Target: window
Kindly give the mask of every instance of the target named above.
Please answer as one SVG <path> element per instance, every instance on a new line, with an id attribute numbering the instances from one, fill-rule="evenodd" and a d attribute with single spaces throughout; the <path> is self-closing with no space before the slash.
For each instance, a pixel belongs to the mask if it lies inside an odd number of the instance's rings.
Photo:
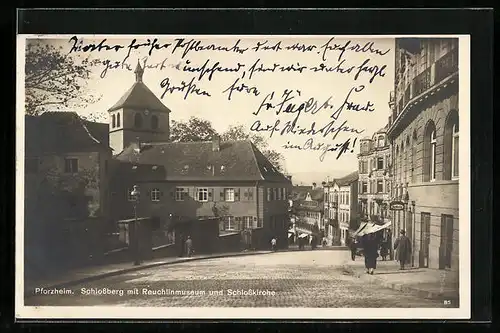
<path id="1" fill-rule="evenodd" d="M 245 216 L 241 219 L 243 219 L 243 228 L 246 229 L 253 229 L 253 224 L 254 218 L 251 216 Z"/>
<path id="2" fill-rule="evenodd" d="M 448 116 L 446 120 L 444 129 L 443 148 L 444 161 L 443 166 L 443 179 L 449 180 L 452 179 L 459 179 L 459 130 L 458 113 L 456 110 L 452 110 Z"/>
<path id="3" fill-rule="evenodd" d="M 349 193 L 350 192 L 346 193 L 346 204 L 349 205 Z"/>
<path id="4" fill-rule="evenodd" d="M 451 165 L 452 169 L 452 178 L 458 178 L 459 176 L 459 128 L 458 123 L 453 126 L 452 133 L 453 133 L 452 142 L 452 161 Z"/>
<path id="5" fill-rule="evenodd" d="M 431 120 L 426 127 L 424 138 L 424 160 L 423 177 L 423 181 L 432 181 L 436 179 L 436 129 L 434 124 Z"/>
<path id="6" fill-rule="evenodd" d="M 362 193 L 367 193 L 368 191 L 368 186 L 366 181 L 365 181 L 363 182 L 362 183 Z"/>
<path id="7" fill-rule="evenodd" d="M 157 202 L 160 201 L 160 197 L 161 193 L 159 189 L 158 188 L 154 188 L 153 190 L 152 188 L 151 195 L 151 201 Z"/>
<path id="8" fill-rule="evenodd" d="M 385 145 L 385 141 L 384 136 L 383 137 L 382 135 L 378 137 L 378 147 L 383 147 Z"/>
<path id="9" fill-rule="evenodd" d="M 116 126 L 116 115 L 113 114 L 112 117 L 112 128 L 115 128 Z"/>
<path id="10" fill-rule="evenodd" d="M 121 118 L 120 120 L 121 116 L 120 113 L 117 113 L 116 118 L 116 126 L 119 127 L 121 126 Z"/>
<path id="11" fill-rule="evenodd" d="M 202 202 L 206 202 L 208 201 L 209 193 L 208 188 L 198 188 L 198 193 L 197 191 L 198 197 L 197 195 L 198 201 Z"/>
<path id="12" fill-rule="evenodd" d="M 384 167 L 384 161 L 383 157 L 378 157 L 377 160 L 377 168 L 378 170 L 382 170 Z"/>
<path id="13" fill-rule="evenodd" d="M 37 173 L 38 171 L 39 162 L 38 158 L 26 158 L 25 161 L 25 173 Z"/>
<path id="14" fill-rule="evenodd" d="M 188 189 L 187 188 L 183 188 L 177 187 L 175 190 L 175 200 L 178 201 L 184 201 L 184 200 L 188 193 Z"/>
<path id="15" fill-rule="evenodd" d="M 435 180 L 436 178 L 436 132 L 435 130 L 431 132 L 430 142 L 431 146 L 430 159 L 430 174 L 431 180 Z"/>
<path id="16" fill-rule="evenodd" d="M 282 190 L 282 188 L 278 188 L 276 189 L 277 191 L 277 200 L 281 200 Z"/>
<path id="17" fill-rule="evenodd" d="M 224 219 L 224 230 L 237 230 L 236 222 L 234 216 L 226 216 Z"/>
<path id="18" fill-rule="evenodd" d="M 271 188 L 267 188 L 267 201 L 271 201 L 272 200 L 271 197 L 272 190 Z"/>
<path id="19" fill-rule="evenodd" d="M 159 120 L 158 122 L 158 117 L 155 115 L 154 114 L 151 118 L 151 127 L 152 129 L 156 129 L 158 128 Z"/>
<path id="20" fill-rule="evenodd" d="M 78 171 L 78 159 L 74 158 L 66 158 L 65 161 L 65 173 L 77 173 Z"/>
<path id="21" fill-rule="evenodd" d="M 134 119 L 134 126 L 137 128 L 141 128 L 142 126 L 142 115 L 140 113 L 136 113 Z"/>
<path id="22" fill-rule="evenodd" d="M 225 188 L 224 191 L 224 200 L 230 202 L 234 202 L 235 200 L 235 193 L 234 188 Z"/>
<path id="23" fill-rule="evenodd" d="M 377 183 L 377 193 L 382 193 L 383 191 L 383 180 L 378 180 Z"/>

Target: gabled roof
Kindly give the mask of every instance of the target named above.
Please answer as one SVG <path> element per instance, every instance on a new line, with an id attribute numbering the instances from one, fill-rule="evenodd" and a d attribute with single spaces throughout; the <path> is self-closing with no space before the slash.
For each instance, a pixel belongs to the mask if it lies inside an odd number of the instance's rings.
<path id="1" fill-rule="evenodd" d="M 139 81 L 134 83 L 130 89 L 120 98 L 116 104 L 111 107 L 108 111 L 112 111 L 117 110 L 122 108 L 141 109 L 145 109 L 166 112 L 171 112 L 142 81 Z"/>
<path id="2" fill-rule="evenodd" d="M 25 116 L 25 151 L 27 155 L 45 153 L 57 153 L 87 151 L 96 151 L 104 149 L 109 149 L 108 128 L 107 124 L 92 122 L 81 119 L 76 112 L 64 111 L 59 112 L 46 112 L 39 116 Z"/>
<path id="3" fill-rule="evenodd" d="M 118 161 L 140 165 L 144 164 L 162 166 L 166 174 L 159 180 L 178 181 L 238 181 L 251 181 L 264 180 L 276 182 L 290 182 L 285 176 L 274 167 L 250 141 L 237 141 L 221 142 L 219 151 L 213 151 L 211 141 L 206 142 L 164 143 L 158 143 L 144 144 L 139 153 L 136 144 L 128 146 L 119 154 L 115 157 Z"/>
<path id="4" fill-rule="evenodd" d="M 292 192 L 292 200 L 297 201 L 302 201 L 306 199 L 308 194 L 310 194 L 312 200 L 317 201 L 323 201 L 324 195 L 323 189 L 321 188 L 312 189 L 312 187 L 311 187 L 296 189 L 297 186 L 291 190 Z"/>

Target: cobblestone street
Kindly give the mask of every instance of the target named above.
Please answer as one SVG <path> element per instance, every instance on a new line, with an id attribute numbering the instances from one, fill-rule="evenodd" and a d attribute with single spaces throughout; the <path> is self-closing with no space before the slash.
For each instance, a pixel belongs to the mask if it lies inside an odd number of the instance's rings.
<path id="1" fill-rule="evenodd" d="M 187 263 L 162 266 L 137 271 L 67 288 L 69 294 L 59 295 L 37 295 L 27 298 L 24 305 L 69 306 L 110 305 L 126 306 L 191 307 L 337 307 L 345 308 L 354 307 L 443 307 L 442 302 L 418 298 L 376 285 L 346 274 L 341 266 L 349 257 L 348 251 L 328 251 L 296 251 L 250 256 L 204 260 Z M 106 295 L 94 295 L 102 290 L 106 291 Z M 110 291 L 118 294 L 109 295 Z"/>

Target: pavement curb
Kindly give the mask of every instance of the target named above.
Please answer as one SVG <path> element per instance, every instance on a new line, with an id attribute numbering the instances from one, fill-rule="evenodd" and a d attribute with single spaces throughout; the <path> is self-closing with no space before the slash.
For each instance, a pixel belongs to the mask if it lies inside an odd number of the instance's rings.
<path id="1" fill-rule="evenodd" d="M 197 257 L 185 258 L 173 261 L 165 262 L 157 262 L 123 269 L 119 269 L 114 271 L 90 276 L 65 282 L 55 284 L 51 285 L 39 286 L 42 288 L 51 289 L 55 289 L 67 287 L 75 285 L 82 283 L 90 282 L 110 277 L 128 273 L 160 266 L 172 265 L 177 264 L 195 261 L 212 259 L 216 259 L 228 257 L 236 257 L 243 256 L 260 255 L 274 253 L 276 252 L 268 251 L 266 252 L 246 252 L 230 254 L 231 255 L 225 254 L 203 257 Z M 31 297 L 36 295 L 27 295 L 31 293 L 25 289 L 24 294 L 25 297 Z"/>
<path id="2" fill-rule="evenodd" d="M 439 300 L 453 301 L 453 304 L 458 304 L 459 295 L 448 295 L 444 293 L 429 291 L 424 290 L 408 286 L 403 284 L 384 281 L 383 279 L 375 276 L 370 275 L 366 275 L 368 279 L 372 282 L 374 282 L 386 288 L 406 293 L 412 294 L 421 298 Z M 364 274 L 357 273 L 352 267 L 344 263 L 342 267 L 343 271 L 350 275 L 360 279 L 364 277 Z"/>

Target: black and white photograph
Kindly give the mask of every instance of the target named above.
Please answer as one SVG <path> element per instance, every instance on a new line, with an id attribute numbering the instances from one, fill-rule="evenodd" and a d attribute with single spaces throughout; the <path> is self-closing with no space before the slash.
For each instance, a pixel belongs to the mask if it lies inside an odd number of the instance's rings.
<path id="1" fill-rule="evenodd" d="M 18 35 L 16 197 L 16 317 L 21 318 L 249 318 L 393 319 L 402 318 L 457 319 L 470 317 L 470 286 L 469 37 L 461 35 L 335 35 L 109 35 Z"/>

